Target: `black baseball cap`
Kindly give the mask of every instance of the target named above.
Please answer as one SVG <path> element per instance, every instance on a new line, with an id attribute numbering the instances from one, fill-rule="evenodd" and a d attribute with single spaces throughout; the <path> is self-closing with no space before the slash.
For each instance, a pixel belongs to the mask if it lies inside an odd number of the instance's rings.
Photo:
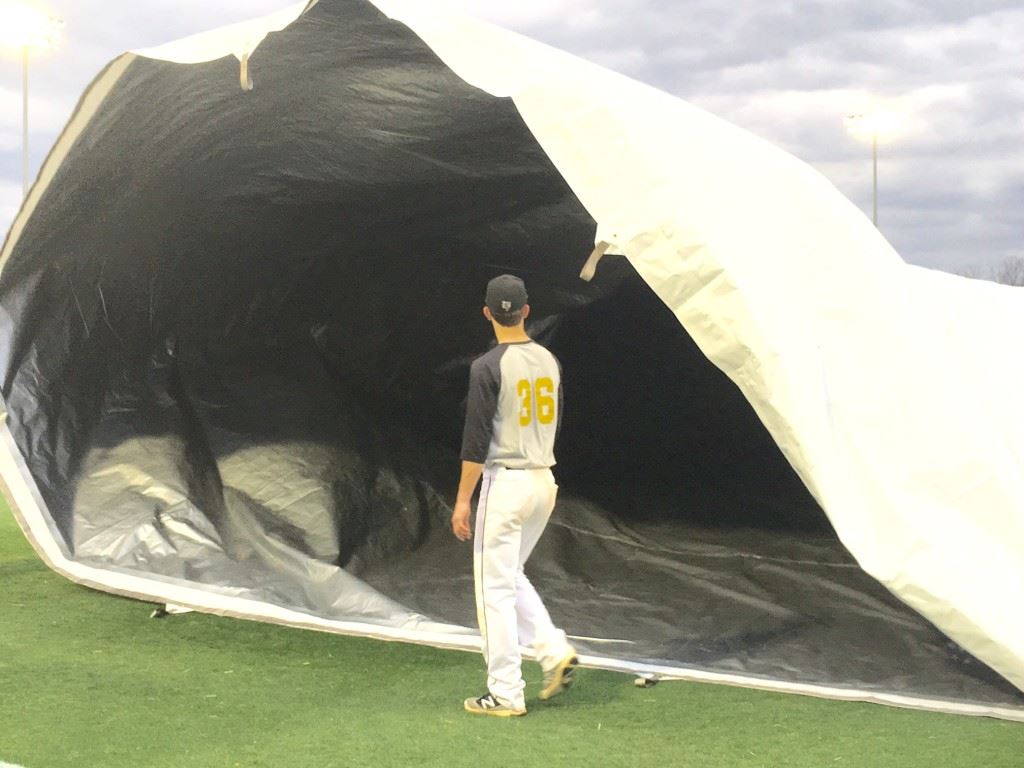
<path id="1" fill-rule="evenodd" d="M 507 315 L 521 310 L 528 300 L 528 296 L 523 281 L 518 277 L 508 274 L 504 274 L 490 280 L 487 286 L 485 302 L 493 314 Z"/>

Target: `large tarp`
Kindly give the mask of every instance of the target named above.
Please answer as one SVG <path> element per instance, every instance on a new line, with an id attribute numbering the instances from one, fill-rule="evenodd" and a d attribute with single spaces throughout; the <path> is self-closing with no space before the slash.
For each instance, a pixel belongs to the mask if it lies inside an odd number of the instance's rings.
<path id="1" fill-rule="evenodd" d="M 49 159 L 5 246 L 0 285 L 0 360 L 6 421 L 0 468 L 24 528 L 49 563 L 75 580 L 112 591 L 239 616 L 460 647 L 474 647 L 470 552 L 447 531 L 470 360 L 493 343 L 479 309 L 486 279 L 507 270 L 526 277 L 534 310 L 529 330 L 563 360 L 567 405 L 556 470 L 562 491 L 555 519 L 529 566 L 554 615 L 596 665 L 1024 717 L 1019 642 L 1022 570 L 1021 423 L 1007 396 L 1024 382 L 1000 341 L 1023 316 L 1020 293 L 907 268 L 855 209 L 799 162 L 682 102 L 499 30 L 455 17 L 418 17 L 412 5 L 323 0 L 247 25 L 116 61 L 97 79 Z M 597 241 L 611 249 L 593 283 L 577 276 Z M 256 89 L 239 89 L 239 60 L 244 59 Z M 999 370 L 985 393 L 972 389 Z"/>

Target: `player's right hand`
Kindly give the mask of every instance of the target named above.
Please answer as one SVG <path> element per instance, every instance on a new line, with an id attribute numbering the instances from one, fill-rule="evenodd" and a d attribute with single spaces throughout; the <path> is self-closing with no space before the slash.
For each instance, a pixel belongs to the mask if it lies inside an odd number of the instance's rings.
<path id="1" fill-rule="evenodd" d="M 471 510 L 469 501 L 457 501 L 453 510 L 451 522 L 454 535 L 461 541 L 468 541 L 471 537 L 471 531 L 469 523 Z"/>

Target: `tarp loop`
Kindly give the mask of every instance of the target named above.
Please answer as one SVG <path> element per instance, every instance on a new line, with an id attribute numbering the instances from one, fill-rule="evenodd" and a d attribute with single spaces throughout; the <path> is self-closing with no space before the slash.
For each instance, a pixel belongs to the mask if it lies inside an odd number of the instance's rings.
<path id="1" fill-rule="evenodd" d="M 595 275 L 598 263 L 612 245 L 608 242 L 600 241 L 595 248 L 587 260 L 580 274 L 580 278 L 585 281 L 590 282 Z"/>
<path id="2" fill-rule="evenodd" d="M 253 90 L 254 84 L 249 73 L 249 54 L 247 53 L 242 55 L 241 59 L 240 76 L 240 82 L 242 90 L 248 92 Z"/>

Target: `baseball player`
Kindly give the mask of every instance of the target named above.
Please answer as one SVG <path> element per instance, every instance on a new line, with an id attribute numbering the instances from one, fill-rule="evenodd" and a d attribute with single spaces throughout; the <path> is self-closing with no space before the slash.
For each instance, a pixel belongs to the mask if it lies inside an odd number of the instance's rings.
<path id="1" fill-rule="evenodd" d="M 553 448 L 561 420 L 562 394 L 559 363 L 552 353 L 529 338 L 523 324 L 530 311 L 523 281 L 511 275 L 500 275 L 488 283 L 483 314 L 492 324 L 498 345 L 472 362 L 461 456 L 461 477 L 452 519 L 453 532 L 462 542 L 470 539 L 470 501 L 481 475 L 483 479 L 475 521 L 474 574 L 477 614 L 488 673 L 488 691 L 481 697 L 465 699 L 464 708 L 471 713 L 505 717 L 526 715 L 520 645 L 532 648 L 545 673 L 540 699 L 547 700 L 570 686 L 578 659 L 564 632 L 553 625 L 545 606 L 524 572 L 524 566 L 545 528 L 555 504 L 557 489 L 551 469 L 555 463 Z"/>

